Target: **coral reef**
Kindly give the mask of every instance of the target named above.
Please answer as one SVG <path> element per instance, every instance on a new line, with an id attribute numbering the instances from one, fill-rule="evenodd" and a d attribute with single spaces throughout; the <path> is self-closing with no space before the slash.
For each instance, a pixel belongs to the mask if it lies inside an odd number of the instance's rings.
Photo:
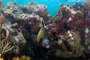
<path id="1" fill-rule="evenodd" d="M 17 5 L 17 4 L 16 0 L 14 3 L 11 2 L 7 4 L 7 5 L 0 8 L 0 10 L 2 14 L 0 14 L 0 33 L 2 33 L 2 35 L 0 35 L 0 37 L 2 40 L 0 42 L 0 49 L 1 47 L 0 53 L 3 54 L 3 51 L 8 54 L 3 55 L 1 56 L 5 59 L 12 59 L 13 57 L 13 60 L 30 60 L 30 58 L 31 57 L 32 59 L 37 60 L 42 59 L 46 60 L 54 58 L 54 59 L 57 58 L 57 59 L 61 57 L 80 57 L 84 55 L 90 54 L 90 30 L 90 23 L 89 14 L 90 10 L 87 9 L 88 6 L 86 5 L 82 5 L 81 3 L 77 3 L 74 5 L 73 6 L 69 5 L 64 5 L 66 4 L 61 5 L 59 9 L 51 19 L 49 18 L 51 17 L 49 13 L 47 11 L 47 7 L 43 5 L 40 5 L 36 3 L 32 2 L 33 3 L 28 3 L 25 5 Z M 22 58 L 17 58 L 21 56 L 22 55 L 27 55 L 25 56 L 20 57 Z M 27 56 L 31 56 L 29 57 L 25 57 Z M 2 39 L 5 38 L 4 40 Z M 6 56 L 9 55 L 11 56 Z M 3 45 L 4 43 L 4 47 Z M 4 41 L 6 42 L 3 42 Z"/>

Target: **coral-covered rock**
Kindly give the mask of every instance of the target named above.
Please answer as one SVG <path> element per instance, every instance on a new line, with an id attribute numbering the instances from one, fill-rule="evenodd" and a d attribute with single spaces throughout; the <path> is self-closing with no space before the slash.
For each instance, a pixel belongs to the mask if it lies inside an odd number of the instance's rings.
<path id="1" fill-rule="evenodd" d="M 43 17 L 44 20 L 47 21 L 49 20 L 51 16 L 50 15 L 47 11 L 47 7 L 43 5 L 39 5 L 39 4 L 32 2 L 34 3 L 27 3 L 26 5 L 22 6 L 23 5 L 19 6 L 23 12 L 27 13 L 32 14 L 30 13 L 35 13 L 41 17 Z M 27 11 L 28 12 L 26 12 L 26 11 Z"/>
<path id="2" fill-rule="evenodd" d="M 73 4 L 73 9 L 76 11 L 81 11 L 84 15 L 84 19 L 90 20 L 90 17 L 89 19 L 90 16 L 90 12 L 89 14 L 90 10 L 90 9 L 88 5 L 87 4 L 86 2 L 83 6 L 81 3 L 77 2 L 74 6 Z"/>
<path id="3" fill-rule="evenodd" d="M 15 5 L 16 4 L 9 2 L 11 3 L 6 4 L 8 5 L 3 8 L 1 8 L 1 13 L 2 11 L 4 15 L 9 16 L 7 15 L 14 17 L 16 19 L 20 18 L 27 19 L 27 18 L 30 19 L 28 18 L 33 17 L 32 15 L 31 17 L 31 14 L 38 15 L 38 16 L 43 18 L 45 20 L 43 21 L 48 21 L 49 20 L 51 16 L 50 15 L 47 11 L 47 7 L 43 5 L 40 5 L 36 3 L 29 3 L 25 5 L 19 5 L 21 6 Z M 28 15 L 30 14 L 30 16 Z M 21 18 L 21 16 L 22 16 L 22 17 Z"/>
<path id="4" fill-rule="evenodd" d="M 77 11 L 79 10 L 80 11 L 84 12 L 85 8 L 84 10 L 84 5 L 81 4 L 83 3 L 78 2 L 74 5 L 73 6 L 74 10 Z"/>
<path id="5" fill-rule="evenodd" d="M 47 11 L 47 7 L 43 5 L 40 5 L 36 3 L 28 3 L 25 5 L 21 5 L 19 6 L 15 4 L 10 2 L 11 3 L 8 3 L 5 7 L 1 8 L 1 11 L 7 19 L 9 17 L 11 18 L 9 19 L 11 22 L 12 23 L 17 23 L 20 25 L 16 25 L 20 27 L 22 31 L 27 32 L 29 31 L 33 33 L 28 33 L 32 35 L 33 34 L 35 34 L 36 30 L 38 33 L 38 28 L 41 22 L 44 21 L 42 22 L 49 20 L 50 19 L 50 15 Z M 28 26 L 28 30 L 27 28 Z"/>
<path id="6" fill-rule="evenodd" d="M 67 19 L 71 17 L 77 12 L 75 11 L 69 7 L 65 5 L 61 5 L 59 9 L 55 14 L 55 16 L 50 20 L 59 20 L 57 21 L 65 20 L 63 21 L 67 20 L 69 20 Z"/>
<path id="7" fill-rule="evenodd" d="M 71 31 L 69 31 L 65 33 L 64 36 L 65 41 L 68 43 L 70 50 L 71 51 L 73 52 L 74 56 L 72 57 L 79 57 L 83 54 L 84 48 L 81 44 L 81 40 L 79 34 L 75 32 Z"/>
<path id="8" fill-rule="evenodd" d="M 14 42 L 15 42 L 15 43 L 18 48 L 15 47 L 14 52 L 11 53 L 18 54 L 19 54 L 19 52 L 21 48 L 19 47 L 23 47 L 25 45 L 26 41 L 20 29 L 21 28 L 19 28 L 17 23 L 11 24 L 11 22 L 7 22 L 9 21 L 5 22 L 2 26 L 3 29 L 9 29 L 11 37 L 9 38 L 14 40 L 10 40 Z"/>
<path id="9" fill-rule="evenodd" d="M 29 3 L 25 5 L 22 5 L 18 6 L 15 1 L 15 3 L 11 3 L 11 2 L 6 5 L 7 6 L 2 7 L 0 11 L 2 12 L 6 19 L 6 21 L 3 25 L 4 30 L 5 29 L 8 28 L 10 30 L 12 37 L 16 42 L 17 46 L 14 50 L 13 52 L 15 53 L 19 53 L 17 52 L 19 51 L 21 55 L 22 53 L 28 55 L 34 56 L 35 54 L 33 50 L 38 48 L 35 46 L 38 44 L 37 41 L 37 35 L 40 29 L 40 24 L 43 22 L 47 22 L 50 18 L 51 17 L 49 13 L 47 11 L 47 7 L 43 5 L 40 5 L 36 3 Z M 26 44 L 23 48 L 23 46 L 26 42 Z M 28 51 L 33 51 L 29 53 L 28 52 Z M 21 50 L 18 50 L 19 49 Z"/>

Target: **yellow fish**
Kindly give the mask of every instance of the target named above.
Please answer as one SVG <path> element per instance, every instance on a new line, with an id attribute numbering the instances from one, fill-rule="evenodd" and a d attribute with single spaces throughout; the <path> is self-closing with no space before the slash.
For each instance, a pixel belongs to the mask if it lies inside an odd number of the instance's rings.
<path id="1" fill-rule="evenodd" d="M 85 30 L 85 33 L 89 33 L 89 29 L 87 27 Z"/>
<path id="2" fill-rule="evenodd" d="M 37 42 L 41 42 L 39 41 L 44 38 L 45 34 L 44 35 L 45 31 L 44 27 L 41 23 L 41 29 L 40 29 L 38 34 L 37 37 Z"/>

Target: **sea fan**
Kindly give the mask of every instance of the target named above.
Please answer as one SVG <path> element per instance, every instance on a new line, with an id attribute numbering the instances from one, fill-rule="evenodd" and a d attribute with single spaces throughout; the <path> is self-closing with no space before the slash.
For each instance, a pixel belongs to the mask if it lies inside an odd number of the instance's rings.
<path id="1" fill-rule="evenodd" d="M 11 47 L 10 42 L 6 42 L 8 41 L 4 39 L 0 41 L 0 46 L 1 54 L 4 54 L 11 50 L 15 47 L 14 45 L 12 46 Z"/>
<path id="2" fill-rule="evenodd" d="M 2 55 L 13 49 L 15 47 L 13 43 L 13 46 L 10 41 L 8 41 L 9 34 L 9 30 L 7 28 L 6 34 L 6 38 L 4 38 L 1 40 L 0 41 L 0 54 L 2 54 Z"/>

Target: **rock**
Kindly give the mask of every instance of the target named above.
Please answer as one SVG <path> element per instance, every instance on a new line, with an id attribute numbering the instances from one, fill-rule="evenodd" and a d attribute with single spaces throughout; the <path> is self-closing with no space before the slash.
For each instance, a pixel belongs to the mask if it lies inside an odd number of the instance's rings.
<path id="1" fill-rule="evenodd" d="M 13 40 L 10 40 L 14 42 L 16 46 L 14 46 L 19 48 L 15 48 L 13 52 L 12 53 L 17 54 L 21 54 L 17 52 L 21 51 L 20 50 L 22 46 L 23 47 L 26 43 L 26 41 L 20 29 L 21 28 L 19 28 L 17 23 L 11 24 L 11 22 L 10 21 L 6 21 L 2 26 L 3 29 L 9 29 L 11 37 L 12 38 L 9 38 Z M 15 53 L 15 52 L 16 52 L 17 53 Z"/>
<path id="2" fill-rule="evenodd" d="M 16 5 L 14 3 L 12 3 L 11 2 L 7 4 L 7 6 L 5 6 L 5 7 L 1 8 L 1 10 L 3 12 L 4 15 L 8 16 L 9 15 L 10 16 L 11 15 L 12 17 L 14 17 L 14 18 L 19 18 L 20 16 L 23 16 L 23 15 L 25 16 L 30 14 L 31 15 L 31 14 L 35 14 L 38 15 L 39 17 L 42 17 L 44 19 L 44 21 L 48 21 L 50 19 L 51 16 L 50 16 L 50 14 L 47 12 L 47 7 L 43 5 L 40 5 L 36 3 L 29 3 L 25 5 L 20 5 L 20 6 Z M 27 19 L 27 17 L 22 17 L 24 18 Z M 18 16 L 19 16 L 19 17 Z"/>
<path id="3" fill-rule="evenodd" d="M 31 13 L 35 13 L 41 17 L 43 17 L 45 21 L 49 20 L 51 16 L 50 15 L 47 11 L 47 7 L 43 5 L 40 5 L 36 3 L 27 3 L 27 4 L 23 6 L 19 6 L 23 12 L 30 13 L 31 15 Z M 26 12 L 26 11 L 27 11 L 28 12 Z"/>
<path id="4" fill-rule="evenodd" d="M 64 35 L 64 40 L 68 43 L 70 50 L 70 51 L 75 52 L 71 55 L 75 55 L 72 57 L 78 57 L 82 56 L 84 49 L 84 47 L 80 44 L 81 40 L 79 34 L 75 33 L 77 32 L 71 31 L 70 32 L 70 33 L 72 36 L 70 38 L 69 33 L 69 32 L 66 32 Z M 72 38 L 73 38 L 73 39 L 72 40 Z"/>
<path id="5" fill-rule="evenodd" d="M 83 6 L 81 3 L 77 2 L 74 6 L 73 4 L 73 9 L 76 11 L 81 11 L 84 15 L 84 19 L 90 20 L 90 17 L 89 19 L 90 16 L 90 12 L 89 14 L 90 10 L 90 9 L 88 5 L 87 4 L 86 2 Z"/>
<path id="6" fill-rule="evenodd" d="M 73 8 L 75 11 L 79 11 L 84 12 L 84 5 L 83 5 L 79 2 L 77 2 L 74 6 L 73 4 Z"/>
<path id="7" fill-rule="evenodd" d="M 59 9 L 55 14 L 54 17 L 53 16 L 51 20 L 56 20 L 61 21 L 63 19 L 68 19 L 70 16 L 75 14 L 76 12 L 72 9 L 66 5 L 61 5 Z"/>
<path id="8" fill-rule="evenodd" d="M 25 51 L 23 46 L 25 45 L 29 45 L 24 47 L 27 48 L 31 50 L 32 52 L 32 47 L 34 47 L 33 50 L 36 49 L 36 45 L 38 44 L 36 39 L 37 37 L 37 35 L 40 29 L 40 24 L 43 22 L 47 22 L 50 18 L 51 17 L 49 13 L 47 11 L 47 7 L 43 5 L 40 5 L 36 3 L 27 3 L 26 5 L 22 5 L 18 6 L 15 1 L 13 4 L 12 2 L 11 2 L 6 5 L 7 6 L 2 7 L 0 11 L 2 12 L 6 19 L 5 21 L 6 21 L 3 25 L 3 29 L 9 28 L 8 29 L 10 30 L 12 37 L 16 43 L 16 46 L 19 47 L 14 49 L 14 54 L 15 52 L 18 53 L 18 51 L 22 51 L 18 54 L 22 54 L 22 53 L 27 51 L 28 52 L 29 50 L 28 50 L 25 49 Z M 28 55 L 30 54 L 30 55 L 34 56 L 35 53 L 33 51 L 33 54 L 30 52 Z M 25 54 L 27 55 L 27 53 L 23 53 Z"/>

